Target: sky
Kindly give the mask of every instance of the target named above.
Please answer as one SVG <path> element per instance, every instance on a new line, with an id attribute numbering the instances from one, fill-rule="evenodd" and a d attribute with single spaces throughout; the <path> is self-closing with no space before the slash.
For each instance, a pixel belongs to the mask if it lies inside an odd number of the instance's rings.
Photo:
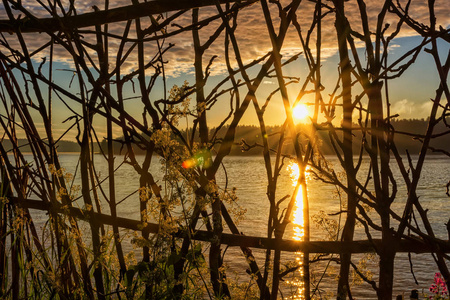
<path id="1" fill-rule="evenodd" d="M 398 113 L 400 118 L 426 118 L 431 107 L 431 101 L 438 86 L 438 75 L 434 66 L 434 62 L 430 54 L 422 52 L 412 66 L 401 78 L 390 81 L 391 114 Z M 167 81 L 165 89 L 160 79 L 150 95 L 152 99 L 161 99 L 173 84 L 182 85 L 185 80 L 191 84 L 195 82 L 193 63 L 193 46 L 191 33 L 187 32 L 165 41 L 165 46 L 172 42 L 174 46 L 164 56 Z M 238 25 L 235 33 L 240 47 L 240 53 L 244 62 L 249 62 L 264 55 L 272 49 L 260 4 L 257 3 L 240 11 L 237 21 Z M 323 19 L 322 58 L 322 83 L 325 87 L 323 94 L 324 99 L 332 92 L 337 80 L 338 61 L 333 13 Z M 218 82 L 223 79 L 226 72 L 224 56 L 224 40 L 223 33 L 204 54 L 204 63 L 205 67 L 213 55 L 218 55 L 211 67 L 211 74 L 206 90 L 210 89 Z M 71 84 L 73 65 L 67 52 L 63 49 L 55 47 L 54 81 L 70 90 L 76 91 L 76 84 Z M 414 31 L 405 26 L 391 43 L 389 50 L 390 60 L 394 61 L 423 41 Z M 291 100 L 295 98 L 308 71 L 303 55 L 298 60 L 284 68 L 285 75 L 300 78 L 300 83 L 288 85 L 288 89 Z M 287 59 L 302 50 L 297 32 L 292 27 L 288 33 L 282 49 L 283 58 Z M 449 29 L 450 24 L 450 7 L 447 0 L 435 0 L 435 8 L 438 26 Z M 427 0 L 412 0 L 409 11 L 412 17 L 425 24 L 429 24 Z M 311 22 L 314 2 L 303 0 L 297 13 L 302 32 L 306 32 Z M 269 104 L 270 112 L 266 116 L 266 125 L 279 125 L 284 119 L 284 110 L 280 101 Z M 67 108 L 60 102 L 54 101 L 54 118 L 55 130 L 62 133 L 68 125 L 61 124 L 68 116 Z M 356 0 L 345 1 L 347 17 L 353 29 L 360 32 L 361 28 Z M 210 126 L 218 126 L 228 112 L 229 101 L 225 99 L 217 105 L 218 109 L 209 111 Z M 268 94 L 278 86 L 275 78 L 266 78 L 257 94 L 259 101 L 263 103 Z M 31 49 L 37 49 L 50 39 L 44 33 L 26 34 L 27 44 Z M 101 10 L 104 6 L 104 1 L 76 1 L 77 14 L 92 12 L 94 4 Z M 22 4 L 39 18 L 49 17 L 48 13 L 34 0 L 23 0 Z M 374 0 L 366 0 L 369 19 L 372 27 L 376 20 L 382 1 Z M 123 66 L 123 73 L 130 72 L 137 68 L 136 51 L 133 51 Z M 204 42 L 212 35 L 219 22 L 214 21 L 200 31 L 200 39 Z M 251 107 L 240 124 L 256 124 L 258 118 Z M 121 35 L 125 27 L 125 22 L 109 24 L 109 32 Z M 110 43 L 109 60 L 114 61 L 119 40 L 111 38 Z M 205 19 L 217 12 L 216 7 L 207 7 L 200 10 L 200 19 Z M 188 12 L 177 19 L 176 23 L 181 26 L 191 23 L 192 13 Z M 388 12 L 385 22 L 390 24 L 388 33 L 395 29 L 397 17 Z M 439 46 L 441 57 L 445 58 L 450 48 L 448 43 L 440 41 Z M 117 0 L 110 4 L 111 8 L 129 5 L 131 0 Z M 135 100 L 129 100 L 128 109 L 137 116 L 143 112 L 136 110 Z M 148 58 L 155 52 L 155 42 L 146 44 Z M 272 18 L 276 27 L 279 22 L 274 5 L 271 5 Z M 42 57 L 49 54 L 45 51 L 34 58 L 37 67 L 41 63 Z M 17 43 L 14 35 L 5 35 L 5 39 L 13 45 Z M 132 83 L 124 86 L 130 97 L 134 96 Z M 0 20 L 7 19 L 3 4 L 0 4 Z M 365 53 L 364 44 L 357 43 L 359 53 L 364 57 Z M 259 65 L 249 70 L 249 75 L 254 75 L 259 69 Z M 312 101 L 313 97 L 308 95 L 302 101 Z M 166 31 L 176 30 L 177 26 L 169 26 Z M 48 68 L 46 63 L 42 68 L 44 75 Z M 85 37 L 88 42 L 91 36 L 86 32 Z M 315 45 L 313 34 L 311 45 Z M 141 19 L 146 25 L 149 20 Z M 401 0 L 400 4 L 405 5 L 406 1 Z"/>

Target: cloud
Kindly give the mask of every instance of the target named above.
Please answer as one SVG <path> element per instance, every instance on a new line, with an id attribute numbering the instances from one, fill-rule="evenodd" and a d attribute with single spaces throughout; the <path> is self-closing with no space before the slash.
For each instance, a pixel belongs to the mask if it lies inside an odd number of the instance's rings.
<path id="1" fill-rule="evenodd" d="M 392 115 L 398 114 L 400 119 L 405 119 L 422 118 L 426 119 L 429 115 L 433 104 L 431 101 L 423 102 L 414 102 L 407 99 L 403 99 L 395 102 L 391 105 L 390 111 Z"/>
<path id="2" fill-rule="evenodd" d="M 248 63 L 272 51 L 272 46 L 260 4 L 256 3 L 239 11 L 235 34 L 239 49 L 239 54 L 244 63 Z M 175 45 L 163 55 L 166 75 L 176 78 L 194 74 L 194 48 L 192 32 L 188 31 L 159 41 L 163 48 L 171 44 Z M 207 66 L 213 56 L 218 55 L 210 69 L 212 75 L 221 75 L 226 74 L 225 29 L 204 54 L 203 69 Z M 316 56 L 316 31 L 312 31 L 310 36 L 307 35 L 312 23 L 315 3 L 303 0 L 297 12 L 297 19 L 304 42 L 308 40 L 312 55 Z M 391 114 L 399 114 L 401 118 L 427 118 L 432 104 L 431 101 L 421 103 L 406 99 L 392 102 Z M 330 13 L 322 20 L 321 60 L 325 61 L 337 53 L 337 46 L 334 14 Z M 135 25 L 133 23 L 127 38 L 131 39 L 125 43 L 123 55 L 130 51 L 126 60 L 122 62 L 122 76 L 138 69 Z M 281 51 L 284 60 L 303 51 L 302 42 L 295 27 L 291 26 L 288 31 Z M 427 0 L 416 0 L 411 2 L 409 14 L 420 23 L 429 24 Z M 356 0 L 345 1 L 346 15 L 353 30 L 362 32 L 359 9 Z M 450 25 L 450 7 L 445 0 L 435 0 L 437 25 L 446 28 Z M 30 54 L 52 40 L 45 33 L 25 34 L 26 41 Z M 73 69 L 73 58 L 67 49 L 55 44 L 53 61 L 65 64 L 62 68 Z M 375 26 L 379 12 L 384 1 L 366 0 L 368 16 L 371 32 L 375 32 Z M 79 0 L 75 2 L 77 14 L 92 12 L 94 5 L 104 10 L 104 0 Z M 192 22 L 192 11 L 187 11 L 176 19 L 175 23 L 167 27 L 167 33 L 173 33 L 179 30 L 179 26 L 189 26 Z M 200 40 L 203 45 L 221 25 L 221 20 L 215 20 L 199 30 Z M 111 71 L 115 66 L 119 47 L 121 40 L 110 36 L 108 53 Z M 42 8 L 35 0 L 21 1 L 38 18 L 46 18 L 50 16 L 47 10 Z M 272 113 L 268 117 L 268 123 L 278 124 L 280 116 L 284 116 L 283 108 L 273 101 L 270 107 Z M 156 41 L 145 42 L 145 63 L 149 63 L 158 51 L 158 45 Z M 93 46 L 97 44 L 94 28 L 83 28 L 80 34 L 85 42 Z M 121 37 L 125 31 L 126 21 L 107 25 L 110 33 Z M 385 23 L 391 24 L 385 34 L 390 34 L 397 28 L 398 16 L 387 12 Z M 200 9 L 200 20 L 205 20 L 213 15 L 217 14 L 217 9 L 213 6 Z M 417 36 L 415 31 L 404 25 L 399 33 L 398 37 Z M 13 48 L 20 49 L 16 35 L 5 34 L 5 38 Z M 279 20 L 275 5 L 270 4 L 275 31 L 278 32 Z M 42 57 L 49 57 L 49 47 L 32 57 L 37 64 L 42 63 Z M 228 45 L 230 62 L 233 68 L 237 68 L 236 56 L 231 43 Z M 395 39 L 389 46 L 389 51 L 403 51 L 401 41 Z M 130 5 L 130 0 L 111 1 L 111 8 Z M 302 69 L 294 68 L 289 70 L 292 76 L 306 76 Z M 263 81 L 267 91 L 275 87 L 276 81 L 268 79 Z M 95 61 L 99 60 L 94 51 L 86 46 L 85 58 L 87 54 Z M 59 128 L 55 128 L 56 135 L 62 134 L 69 125 L 67 123 Z M 0 20 L 8 19 L 2 4 L 0 4 Z M 149 18 L 141 18 L 142 27 L 146 28 L 151 25 Z M 55 81 L 60 77 L 71 78 L 62 72 L 54 72 Z M 331 77 L 337 77 L 336 72 L 331 75 L 322 72 L 324 82 Z M 65 11 L 69 9 L 69 0 L 63 0 Z M 355 39 L 358 47 L 363 48 L 365 44 Z M 149 67 L 147 75 L 153 75 L 154 69 Z M 75 134 L 72 130 L 66 138 L 73 138 Z M 104 127 L 99 132 L 100 136 L 104 136 Z M 164 18 L 170 17 L 174 12 L 169 12 Z M 406 0 L 400 0 L 401 5 L 405 6 Z M 6 48 L 2 47 L 0 51 L 6 54 Z M 283 5 L 287 4 L 288 0 L 281 0 Z M 333 85 L 326 81 L 327 87 Z M 61 113 L 61 118 L 67 117 Z M 39 130 L 44 130 L 40 125 Z M 114 133 L 119 135 L 120 131 Z"/>
<path id="3" fill-rule="evenodd" d="M 395 51 L 395 49 L 400 48 L 401 48 L 401 45 L 397 44 L 390 44 L 388 47 L 388 52 L 390 53 L 394 53 Z"/>
<path id="4" fill-rule="evenodd" d="M 235 32 L 242 60 L 247 63 L 271 51 L 272 47 L 260 4 L 257 3 L 239 11 L 237 20 L 238 26 Z M 176 77 L 193 72 L 193 64 L 194 56 L 192 36 L 192 32 L 186 32 L 167 39 L 164 44 L 173 43 L 174 47 L 164 55 L 164 60 L 168 62 L 165 66 L 167 75 Z M 323 19 L 322 30 L 322 60 L 336 54 L 336 41 L 333 14 L 329 14 Z M 213 55 L 220 55 L 212 66 L 211 70 L 213 74 L 222 74 L 225 70 L 225 46 L 224 31 L 221 35 L 204 54 L 204 62 L 205 66 Z M 304 39 L 311 25 L 315 3 L 303 0 L 297 12 L 297 17 Z M 292 25 L 286 37 L 282 52 L 286 58 L 296 54 L 302 50 L 301 42 L 296 29 Z M 427 0 L 420 0 L 411 2 L 409 14 L 420 23 L 429 24 Z M 359 32 L 362 30 L 358 5 L 355 0 L 346 2 L 346 14 L 353 29 Z M 438 25 L 445 27 L 449 25 L 450 9 L 445 0 L 437 0 L 435 5 Z M 375 31 L 374 25 L 384 1 L 366 1 L 367 6 L 368 18 L 371 24 L 371 32 Z M 93 11 L 93 5 L 103 10 L 104 4 L 102 0 L 76 1 L 77 14 L 80 14 Z M 41 33 L 37 39 L 35 34 L 27 35 L 27 45 L 33 50 L 37 49 L 51 39 Z M 24 1 L 25 7 L 31 11 L 39 18 L 49 17 L 49 13 L 35 1 Z M 221 21 L 215 21 L 200 30 L 200 37 L 202 44 L 210 37 L 219 26 Z M 71 65 L 73 60 L 67 51 L 58 46 L 55 50 L 56 60 Z M 124 64 L 125 72 L 137 69 L 137 49 L 134 49 Z M 110 60 L 112 64 L 115 62 L 117 51 L 120 41 L 110 37 Z M 186 26 L 192 23 L 191 11 L 189 11 L 176 19 L 175 23 L 181 26 Z M 124 33 L 125 21 L 109 25 L 110 32 L 120 36 Z M 385 22 L 390 24 L 388 34 L 394 30 L 399 19 L 395 14 L 387 13 Z M 213 7 L 200 8 L 200 19 L 203 20 L 217 13 L 217 9 Z M 156 42 L 150 42 L 145 45 L 147 62 L 157 51 Z M 399 37 L 418 35 L 413 30 L 406 26 L 400 31 Z M 130 4 L 129 0 L 120 0 L 111 2 L 111 8 L 125 6 Z M 82 33 L 84 40 L 89 43 L 95 45 L 95 34 Z M 278 15 L 275 5 L 271 5 L 272 18 L 276 27 L 279 22 Z M 310 37 L 310 49 L 315 53 L 315 40 L 316 34 L 314 31 Z M 238 66 L 230 44 L 230 57 L 233 67 Z M 0 6 L 0 19 L 6 19 L 6 15 L 2 6 Z M 143 28 L 150 25 L 148 18 L 142 18 Z M 6 38 L 13 44 L 17 45 L 14 35 Z M 179 27 L 169 26 L 166 31 L 175 32 Z M 128 37 L 135 40 L 136 36 L 133 29 Z M 38 62 L 43 55 L 48 55 L 48 51 L 36 56 Z M 69 0 L 64 0 L 65 8 L 67 11 Z M 132 45 L 132 41 L 126 44 L 126 50 Z M 93 50 L 88 50 L 90 54 L 94 56 Z M 403 0 L 399 2 L 403 5 L 407 2 Z M 281 3 L 288 4 L 287 0 Z"/>
<path id="5" fill-rule="evenodd" d="M 267 80 L 263 81 L 263 84 L 270 85 L 275 85 L 275 82 L 269 81 L 270 80 Z"/>

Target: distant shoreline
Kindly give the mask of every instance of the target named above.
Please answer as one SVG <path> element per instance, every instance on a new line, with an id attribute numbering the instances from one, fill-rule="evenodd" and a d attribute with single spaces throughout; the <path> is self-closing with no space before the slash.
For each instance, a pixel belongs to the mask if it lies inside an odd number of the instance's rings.
<path id="1" fill-rule="evenodd" d="M 392 120 L 391 124 L 397 132 L 394 135 L 394 141 L 398 151 L 403 156 L 407 151 L 412 155 L 417 155 L 421 152 L 422 143 L 411 134 L 413 131 L 417 137 L 425 134 L 428 126 L 428 121 L 415 119 L 409 120 L 403 119 L 401 120 Z M 255 147 L 245 152 L 241 152 L 241 146 L 237 144 L 243 140 L 249 145 L 258 144 L 263 144 L 259 127 L 250 125 L 242 125 L 236 127 L 234 143 L 228 156 L 256 156 L 261 155 L 263 151 L 262 147 Z M 319 150 L 325 155 L 334 155 L 334 150 L 327 131 L 325 130 L 317 130 L 317 137 L 320 141 Z M 57 149 L 58 153 L 80 153 L 80 146 L 77 142 L 62 140 L 57 143 Z M 430 146 L 435 149 L 448 151 L 448 145 L 450 145 L 450 134 L 444 134 L 431 140 Z M 269 149 L 277 149 L 279 140 L 275 135 L 282 128 L 275 126 L 268 126 L 267 131 L 272 138 L 269 138 Z M 353 153 L 359 153 L 361 148 L 361 144 L 363 137 L 360 131 L 355 128 L 353 143 Z M 30 147 L 26 139 L 18 139 L 18 145 L 23 153 L 31 153 Z M 229 126 L 225 126 L 216 132 L 216 128 L 210 128 L 211 137 L 215 133 L 216 138 L 223 138 Z M 99 144 L 95 143 L 92 147 L 94 152 L 100 154 L 101 149 L 107 149 L 107 140 L 103 139 Z M 117 141 L 121 139 L 119 136 L 113 143 L 114 152 L 117 153 L 123 149 L 123 144 Z M 435 134 L 440 133 L 444 133 L 448 130 L 441 124 L 434 129 Z M 11 151 L 12 145 L 9 140 L 5 139 L 2 142 L 5 149 Z M 284 147 L 285 152 L 290 153 L 293 149 L 292 144 L 286 143 Z M 298 131 L 309 132 L 309 126 L 303 125 L 299 125 Z M 446 154 L 440 152 L 435 152 L 430 149 L 428 155 L 438 156 Z M 303 136 L 298 141 L 305 146 L 308 142 L 307 137 Z M 135 152 L 136 155 L 145 153 L 145 151 L 136 147 Z M 218 150 L 218 144 L 214 148 Z"/>

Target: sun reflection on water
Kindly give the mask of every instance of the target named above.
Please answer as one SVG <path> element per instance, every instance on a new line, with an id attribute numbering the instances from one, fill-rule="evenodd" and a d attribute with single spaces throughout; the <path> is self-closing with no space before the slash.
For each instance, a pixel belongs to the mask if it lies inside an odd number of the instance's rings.
<path id="1" fill-rule="evenodd" d="M 304 186 L 300 185 L 295 196 L 295 206 L 293 212 L 291 221 L 293 225 L 293 239 L 299 241 L 303 241 L 305 234 L 304 206 L 303 195 L 303 187 Z M 302 252 L 296 252 L 296 261 L 299 267 L 297 272 L 297 276 L 291 281 L 287 283 L 291 285 L 296 288 L 296 291 L 292 298 L 293 299 L 305 299 L 305 289 L 303 277 L 304 277 L 303 263 L 304 255 Z M 300 170 L 298 164 L 292 161 L 287 168 L 294 187 L 298 184 L 298 179 L 300 174 Z"/>

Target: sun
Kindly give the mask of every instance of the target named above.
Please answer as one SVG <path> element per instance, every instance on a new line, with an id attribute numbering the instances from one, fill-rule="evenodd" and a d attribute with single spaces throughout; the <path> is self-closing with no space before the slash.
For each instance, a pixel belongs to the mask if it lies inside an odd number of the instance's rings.
<path id="1" fill-rule="evenodd" d="M 306 118 L 309 114 L 309 112 L 307 106 L 304 104 L 297 104 L 293 109 L 293 117 L 297 120 L 302 120 Z"/>

